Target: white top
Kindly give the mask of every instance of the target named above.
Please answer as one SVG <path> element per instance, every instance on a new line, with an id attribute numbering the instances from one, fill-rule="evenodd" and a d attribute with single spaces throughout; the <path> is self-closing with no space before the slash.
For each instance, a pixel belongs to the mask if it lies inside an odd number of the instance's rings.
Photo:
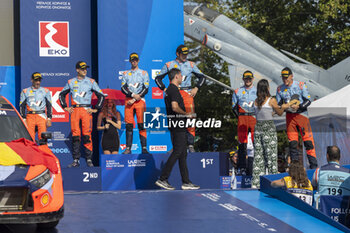
<path id="1" fill-rule="evenodd" d="M 273 120 L 273 110 L 271 106 L 270 107 L 269 102 L 271 98 L 270 96 L 265 103 L 264 106 L 263 104 L 260 110 L 254 103 L 255 112 L 256 116 L 256 120 L 259 121 Z"/>

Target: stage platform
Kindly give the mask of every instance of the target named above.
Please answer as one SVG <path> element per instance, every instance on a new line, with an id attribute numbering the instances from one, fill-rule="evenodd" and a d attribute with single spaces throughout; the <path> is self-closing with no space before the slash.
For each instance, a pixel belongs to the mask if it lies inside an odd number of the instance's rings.
<path id="1" fill-rule="evenodd" d="M 54 231 L 35 231 L 31 232 L 88 233 L 99 233 L 122 232 L 129 233 L 138 232 L 165 233 L 163 232 L 178 233 L 187 232 L 191 233 L 198 232 L 210 233 L 245 232 L 342 232 L 334 227 L 261 192 L 252 189 L 230 191 L 226 190 L 170 191 L 137 191 L 89 193 L 65 193 L 65 215 Z M 26 233 L 30 232 L 31 227 L 26 227 Z"/>

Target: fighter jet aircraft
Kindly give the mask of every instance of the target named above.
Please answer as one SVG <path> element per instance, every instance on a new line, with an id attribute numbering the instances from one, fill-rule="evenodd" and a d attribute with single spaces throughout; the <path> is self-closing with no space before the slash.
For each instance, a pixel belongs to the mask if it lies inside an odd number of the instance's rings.
<path id="1" fill-rule="evenodd" d="M 293 72 L 295 80 L 305 82 L 310 93 L 312 99 L 318 99 L 349 84 L 350 84 L 350 57 L 326 70 L 313 64 L 286 51 L 280 52 L 226 16 L 200 5 L 196 6 L 188 5 L 184 7 L 184 32 L 186 36 L 208 47 L 230 64 L 229 68 L 231 87 L 235 89 L 243 85 L 241 76 L 245 70 L 250 69 L 255 75 L 254 83 L 263 78 L 269 80 L 272 94 L 282 82 L 280 75 L 282 69 L 287 66 L 291 68 Z M 301 62 L 301 63 L 296 62 L 287 56 L 289 56 Z"/>

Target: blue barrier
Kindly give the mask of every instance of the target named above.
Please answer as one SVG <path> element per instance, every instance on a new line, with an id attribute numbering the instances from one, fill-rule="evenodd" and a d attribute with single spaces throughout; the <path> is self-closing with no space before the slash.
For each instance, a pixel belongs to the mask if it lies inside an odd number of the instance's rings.
<path id="1" fill-rule="evenodd" d="M 339 223 L 335 221 L 320 211 L 309 205 L 303 201 L 282 189 L 280 188 L 275 188 L 271 187 L 271 181 L 279 179 L 285 176 L 286 176 L 286 172 L 281 174 L 262 176 L 260 178 L 260 191 L 272 196 L 302 211 L 323 221 L 345 232 L 350 232 L 350 229 Z"/>
<path id="2" fill-rule="evenodd" d="M 130 155 L 101 155 L 102 190 L 124 190 L 147 189 L 153 189 L 158 188 L 153 184 L 159 177 L 162 169 L 170 154 L 154 154 L 150 155 L 142 154 L 132 154 Z M 201 186 L 201 188 L 216 189 L 220 188 L 220 176 L 227 175 L 228 169 L 228 155 L 225 153 L 192 153 L 188 155 L 187 162 L 191 181 Z M 181 178 L 178 166 L 175 165 L 170 176 L 169 181 L 175 188 L 180 188 L 181 184 Z"/>
<path id="3" fill-rule="evenodd" d="M 320 196 L 320 203 L 319 208 L 321 212 L 322 212 L 331 218 L 335 221 L 343 224 L 344 226 L 346 223 L 347 214 L 348 216 L 350 214 L 350 210 L 349 206 L 350 196 L 333 196 L 324 195 Z"/>
<path id="4" fill-rule="evenodd" d="M 236 176 L 237 183 L 237 187 L 235 188 L 251 188 L 251 182 L 252 176 Z M 223 189 L 231 189 L 231 176 L 221 176 L 220 179 L 220 188 Z"/>

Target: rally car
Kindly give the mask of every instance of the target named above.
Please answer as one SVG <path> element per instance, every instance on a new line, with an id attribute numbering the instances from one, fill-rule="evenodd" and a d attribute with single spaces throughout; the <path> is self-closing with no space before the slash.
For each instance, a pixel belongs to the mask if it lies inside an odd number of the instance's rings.
<path id="1" fill-rule="evenodd" d="M 64 210 L 63 204 L 64 200 L 61 170 L 59 161 L 50 150 L 44 141 L 41 145 L 37 145 L 29 133 L 24 122 L 17 111 L 9 101 L 0 95 L 0 224 L 28 224 L 37 223 L 39 227 L 43 227 L 48 228 L 55 227 L 63 216 Z M 50 137 L 50 133 L 43 133 L 45 140 Z"/>

